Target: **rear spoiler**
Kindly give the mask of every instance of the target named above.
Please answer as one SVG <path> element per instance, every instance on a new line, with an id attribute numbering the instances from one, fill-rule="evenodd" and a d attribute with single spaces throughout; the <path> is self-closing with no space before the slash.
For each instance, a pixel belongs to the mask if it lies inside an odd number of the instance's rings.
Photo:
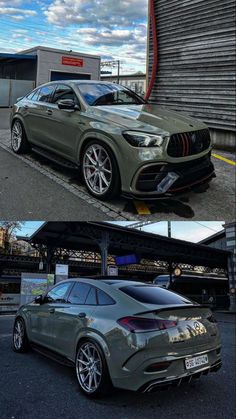
<path id="1" fill-rule="evenodd" d="M 134 315 L 140 315 L 155 312 L 155 313 L 159 313 L 164 311 L 168 311 L 173 309 L 175 310 L 179 310 L 193 308 L 210 308 L 210 305 L 204 304 L 198 304 L 196 305 L 192 304 L 190 305 L 178 306 L 164 307 L 162 308 L 149 310 L 137 313 Z"/>

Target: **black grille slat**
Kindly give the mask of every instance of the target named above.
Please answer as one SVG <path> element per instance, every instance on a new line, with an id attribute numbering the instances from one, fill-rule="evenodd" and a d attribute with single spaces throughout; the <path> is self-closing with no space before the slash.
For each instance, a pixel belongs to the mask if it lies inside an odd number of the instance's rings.
<path id="1" fill-rule="evenodd" d="M 203 130 L 195 131 L 183 133 L 173 134 L 170 138 L 167 150 L 168 155 L 172 157 L 181 157 L 195 155 L 200 153 L 208 149 L 211 143 L 210 134 L 208 128 Z"/>

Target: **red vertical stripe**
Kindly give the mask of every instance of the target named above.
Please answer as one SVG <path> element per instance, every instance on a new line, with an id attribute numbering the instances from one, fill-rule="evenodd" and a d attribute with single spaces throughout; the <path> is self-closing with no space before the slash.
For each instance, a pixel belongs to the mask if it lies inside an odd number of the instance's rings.
<path id="1" fill-rule="evenodd" d="M 180 137 L 182 141 L 183 149 L 183 156 L 187 155 L 185 154 L 186 152 L 186 148 L 185 139 L 183 134 L 180 134 Z"/>
<path id="2" fill-rule="evenodd" d="M 187 134 L 183 134 L 185 138 L 186 142 L 186 155 L 189 155 L 190 148 L 189 145 L 189 139 Z"/>

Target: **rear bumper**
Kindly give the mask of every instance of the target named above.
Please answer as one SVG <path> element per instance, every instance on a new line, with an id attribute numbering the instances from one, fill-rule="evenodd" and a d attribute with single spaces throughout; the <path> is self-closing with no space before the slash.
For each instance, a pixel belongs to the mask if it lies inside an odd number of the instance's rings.
<path id="1" fill-rule="evenodd" d="M 200 378 L 202 375 L 206 375 L 210 372 L 216 372 L 221 368 L 222 364 L 221 360 L 218 360 L 210 366 L 205 367 L 195 372 L 182 374 L 181 376 L 174 378 L 170 378 L 155 380 L 153 380 L 141 387 L 139 390 L 140 391 L 144 393 L 148 392 L 154 392 L 161 388 L 165 388 L 171 386 L 179 386 L 183 383 L 190 383 L 192 379 L 196 378 Z"/>
<path id="2" fill-rule="evenodd" d="M 212 349 L 198 351 L 190 350 L 181 355 L 166 354 L 166 356 L 158 357 L 154 357 L 149 354 L 144 355 L 144 351 L 140 351 L 126 362 L 123 367 L 123 374 L 118 377 L 111 376 L 112 381 L 114 386 L 117 387 L 133 391 L 150 392 L 159 387 L 165 387 L 171 385 L 180 385 L 182 381 L 189 381 L 193 378 L 196 378 L 203 374 L 205 375 L 213 371 L 217 371 L 221 366 L 221 359 L 220 352 L 221 346 L 218 345 Z M 204 365 L 188 370 L 185 367 L 185 359 L 191 357 L 202 355 L 208 354 L 208 363 Z M 169 362 L 170 364 L 167 369 L 157 372 L 147 372 L 148 367 L 152 364 L 163 362 Z"/>

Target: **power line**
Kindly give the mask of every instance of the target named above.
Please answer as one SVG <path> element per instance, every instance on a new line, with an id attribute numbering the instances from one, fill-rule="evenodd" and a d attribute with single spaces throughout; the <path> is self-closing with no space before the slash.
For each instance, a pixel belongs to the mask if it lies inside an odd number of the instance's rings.
<path id="1" fill-rule="evenodd" d="M 206 228 L 216 233 L 220 231 L 218 230 L 216 230 L 210 227 L 205 225 L 200 222 L 194 221 L 195 223 L 201 225 L 201 226 Z"/>
<path id="2" fill-rule="evenodd" d="M 17 29 L 26 29 L 33 30 L 37 29 L 37 25 L 39 28 L 39 32 L 40 30 L 55 42 L 55 37 L 60 36 L 56 33 L 54 34 L 53 30 L 51 31 L 46 30 L 41 28 L 46 28 L 48 27 L 41 24 L 36 24 L 36 22 L 33 26 L 25 24 L 21 24 L 13 22 L 9 22 L 2 19 L 0 19 L 0 23 L 1 22 L 7 26 L 7 29 L 9 29 L 9 25 L 12 26 Z M 92 48 L 94 47 L 85 46 L 80 49 L 89 50 L 95 52 L 95 50 L 100 54 L 102 54 L 107 55 L 108 53 L 107 49 L 105 50 L 99 49 L 96 47 Z M 111 52 L 111 55 L 116 55 L 127 60 L 128 56 L 118 54 L 117 52 Z M 21 46 L 22 46 L 22 43 L 18 42 L 17 40 L 13 39 L 14 44 Z M 31 37 L 30 34 L 29 34 L 22 35 L 26 37 Z M 70 34 L 68 34 L 68 42 L 69 40 Z M 72 43 L 76 44 L 76 41 L 72 41 Z M 1 32 L 5 35 L 5 31 Z M 145 49 L 144 51 L 144 59 L 145 57 Z M 57 30 L 55 27 L 55 31 Z"/>

